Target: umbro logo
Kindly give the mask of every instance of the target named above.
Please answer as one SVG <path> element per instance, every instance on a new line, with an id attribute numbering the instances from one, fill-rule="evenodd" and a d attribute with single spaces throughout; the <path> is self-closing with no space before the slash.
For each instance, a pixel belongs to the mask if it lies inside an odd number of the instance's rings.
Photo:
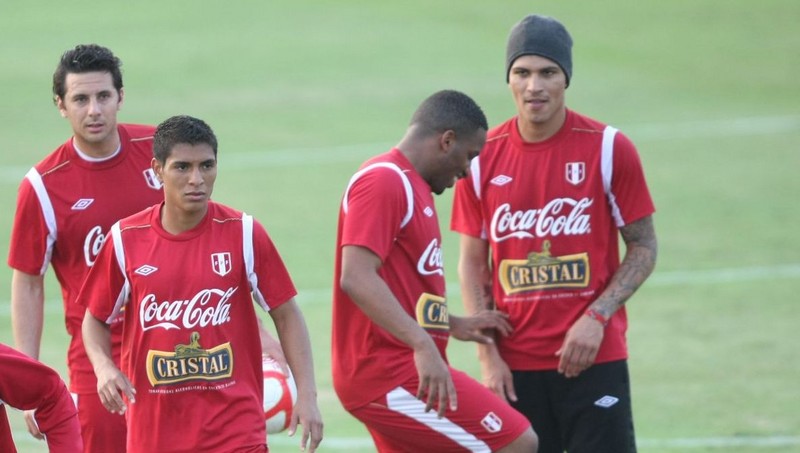
<path id="1" fill-rule="evenodd" d="M 147 276 L 158 270 L 156 267 L 148 265 L 143 265 L 134 271 L 135 273 L 143 276 Z"/>
<path id="2" fill-rule="evenodd" d="M 489 181 L 492 184 L 498 186 L 502 186 L 511 182 L 513 178 L 510 177 L 505 175 L 499 175 Z"/>
<path id="3" fill-rule="evenodd" d="M 616 404 L 619 400 L 619 398 L 608 395 L 606 395 L 594 402 L 594 406 L 595 405 L 599 407 L 608 408 Z"/>
<path id="4" fill-rule="evenodd" d="M 424 214 L 428 217 L 432 217 L 434 213 L 433 209 L 432 208 L 428 206 L 423 210 Z"/>
<path id="5" fill-rule="evenodd" d="M 94 199 L 92 198 L 84 198 L 80 199 L 73 205 L 71 209 L 74 210 L 84 210 L 90 206 L 93 203 Z"/>

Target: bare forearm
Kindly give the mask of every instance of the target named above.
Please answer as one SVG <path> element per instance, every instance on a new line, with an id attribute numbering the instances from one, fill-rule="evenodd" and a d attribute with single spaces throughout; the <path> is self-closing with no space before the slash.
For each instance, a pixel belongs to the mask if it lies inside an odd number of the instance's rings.
<path id="1" fill-rule="evenodd" d="M 626 244 L 626 252 L 624 258 L 607 287 L 592 305 L 592 307 L 606 317 L 610 316 L 624 304 L 645 281 L 654 270 L 657 256 L 657 243 L 651 217 L 647 217 L 622 228 L 622 234 Z"/>
<path id="2" fill-rule="evenodd" d="M 93 366 L 95 372 L 109 365 L 114 366 L 111 349 L 111 335 L 109 326 L 96 318 L 87 310 L 82 325 L 82 333 L 85 349 L 88 357 Z"/>
<path id="3" fill-rule="evenodd" d="M 298 391 L 316 397 L 316 387 L 313 363 L 312 349 L 310 343 L 308 330 L 302 314 L 293 299 L 278 308 L 276 313 L 271 312 L 283 350 L 290 367 L 293 371 L 293 375 L 298 387 Z"/>
<path id="4" fill-rule="evenodd" d="M 42 334 L 44 314 L 43 315 L 44 299 L 43 276 L 35 276 L 14 270 L 12 275 L 11 306 L 12 328 L 16 349 L 33 358 L 38 359 Z"/>
<path id="5" fill-rule="evenodd" d="M 494 305 L 492 293 L 492 277 L 490 265 L 488 259 L 488 243 L 484 240 L 462 235 L 461 240 L 458 268 L 462 299 L 463 305 L 467 314 L 474 314 L 482 310 L 493 309 Z"/>

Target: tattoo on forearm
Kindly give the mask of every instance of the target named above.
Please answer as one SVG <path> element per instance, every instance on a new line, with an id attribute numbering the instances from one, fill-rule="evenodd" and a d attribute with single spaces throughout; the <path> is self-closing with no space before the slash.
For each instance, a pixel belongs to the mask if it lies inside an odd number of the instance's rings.
<path id="1" fill-rule="evenodd" d="M 620 232 L 626 244 L 626 252 L 623 260 L 608 286 L 593 306 L 605 316 L 609 316 L 622 306 L 643 283 L 654 270 L 657 254 L 657 243 L 651 217 L 647 217 L 621 228 Z"/>

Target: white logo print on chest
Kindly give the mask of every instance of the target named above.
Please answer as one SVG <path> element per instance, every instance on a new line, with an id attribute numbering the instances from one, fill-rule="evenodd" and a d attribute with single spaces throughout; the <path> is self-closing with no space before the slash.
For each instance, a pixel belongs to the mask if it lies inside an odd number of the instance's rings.
<path id="1" fill-rule="evenodd" d="M 95 260 L 101 249 L 105 239 L 105 235 L 100 226 L 95 226 L 88 232 L 84 242 L 83 248 L 86 265 L 90 267 L 94 264 Z"/>
<path id="2" fill-rule="evenodd" d="M 433 239 L 428 245 L 418 261 L 417 266 L 418 272 L 423 275 L 443 275 L 443 264 L 442 251 L 437 239 Z"/>
<path id="3" fill-rule="evenodd" d="M 504 203 L 498 207 L 492 217 L 491 226 L 491 233 L 493 241 L 500 242 L 512 238 L 519 238 L 519 239 L 550 236 L 587 234 L 590 230 L 590 216 L 584 212 L 592 205 L 593 200 L 585 197 L 579 200 L 568 198 L 558 198 L 550 201 L 542 209 L 536 209 L 512 211 L 510 203 Z"/>
<path id="4" fill-rule="evenodd" d="M 175 329 L 190 329 L 196 327 L 205 327 L 209 325 L 215 326 L 230 322 L 230 311 L 231 305 L 229 301 L 239 287 L 234 287 L 224 291 L 217 288 L 201 290 L 190 299 L 158 302 L 155 294 L 149 294 L 144 296 L 139 305 L 139 319 L 143 332 L 154 328 Z"/>

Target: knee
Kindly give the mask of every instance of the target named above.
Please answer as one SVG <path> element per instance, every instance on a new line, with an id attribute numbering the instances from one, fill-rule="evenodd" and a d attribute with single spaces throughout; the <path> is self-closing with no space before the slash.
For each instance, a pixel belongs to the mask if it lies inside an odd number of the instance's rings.
<path id="1" fill-rule="evenodd" d="M 538 436 L 530 426 L 526 431 L 505 448 L 501 449 L 498 453 L 536 453 L 538 450 Z"/>

